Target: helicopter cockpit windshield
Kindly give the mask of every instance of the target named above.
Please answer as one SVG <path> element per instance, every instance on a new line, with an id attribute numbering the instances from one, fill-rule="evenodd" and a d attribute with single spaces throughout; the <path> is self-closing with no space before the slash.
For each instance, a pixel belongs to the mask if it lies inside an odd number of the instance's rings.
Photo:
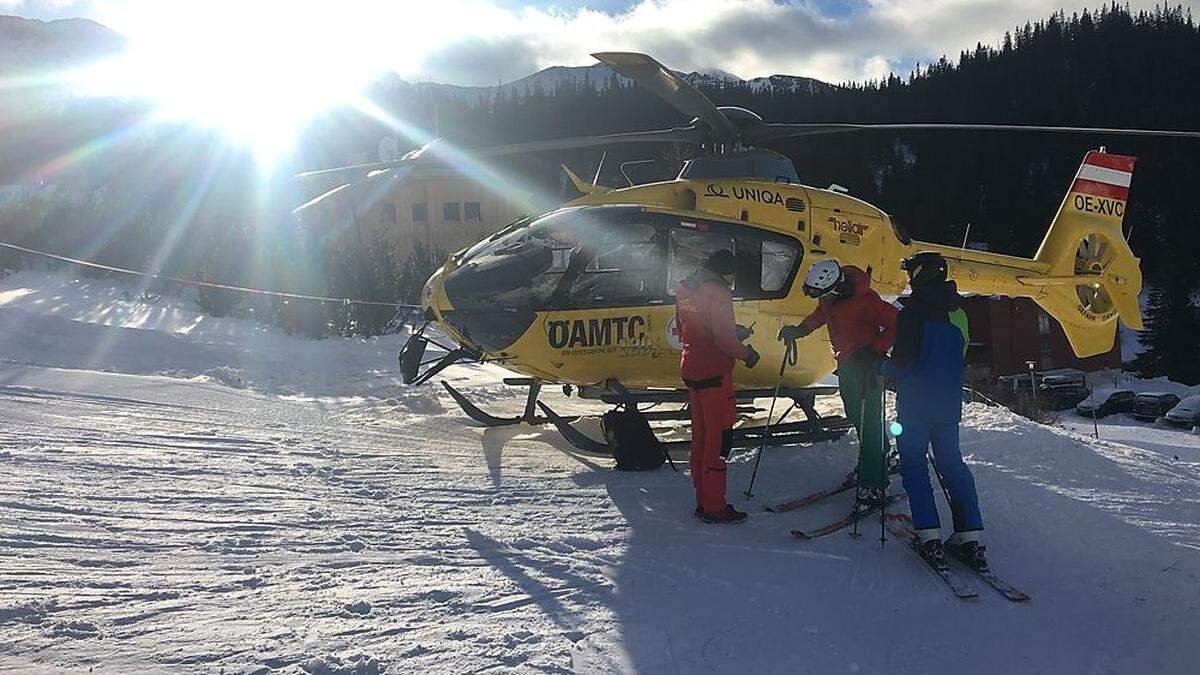
<path id="1" fill-rule="evenodd" d="M 732 223 L 693 220 L 632 206 L 600 206 L 562 209 L 523 226 L 519 224 L 467 250 L 443 284 L 453 308 L 446 319 L 486 348 L 509 345 L 532 323 L 535 312 L 672 304 L 676 282 L 693 272 L 713 251 L 723 248 L 735 253 L 734 295 L 741 299 L 764 299 L 785 296 L 803 256 L 799 241 L 791 237 Z"/>
<path id="2" fill-rule="evenodd" d="M 463 255 L 460 268 L 446 279 L 446 288 L 455 306 L 480 302 L 541 310 L 604 304 L 643 304 L 662 295 L 659 254 L 658 233 L 639 208 L 564 209 L 477 245 Z"/>

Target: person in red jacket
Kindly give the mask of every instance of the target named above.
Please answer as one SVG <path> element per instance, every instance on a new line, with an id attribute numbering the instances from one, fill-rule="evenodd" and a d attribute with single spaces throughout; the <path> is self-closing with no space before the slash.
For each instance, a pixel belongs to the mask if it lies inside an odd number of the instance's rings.
<path id="1" fill-rule="evenodd" d="M 805 279 L 804 293 L 819 300 L 817 308 L 798 325 L 780 329 L 779 340 L 793 341 L 804 337 L 823 326 L 827 326 L 838 367 L 839 390 L 847 416 L 855 427 L 859 438 L 860 452 L 857 470 L 847 477 L 847 482 L 857 480 L 858 502 L 867 505 L 881 504 L 885 497 L 887 484 L 886 458 L 889 445 L 883 433 L 882 408 L 882 384 L 879 374 L 880 364 L 895 340 L 898 310 L 871 289 L 869 276 L 856 266 L 840 266 L 836 261 L 827 259 L 814 263 Z"/>
<path id="2" fill-rule="evenodd" d="M 743 521 L 747 515 L 726 503 L 726 459 L 730 449 L 729 441 L 736 410 L 733 390 L 732 373 L 736 360 L 742 360 L 751 369 L 760 358 L 754 348 L 740 342 L 749 335 L 741 335 L 734 318 L 729 278 L 734 273 L 734 258 L 729 250 L 719 250 L 711 255 L 692 275 L 680 281 L 676 289 L 676 323 L 682 344 L 681 377 L 688 388 L 692 426 L 690 459 L 691 473 L 697 501 L 696 516 L 710 523 L 731 523 Z"/>

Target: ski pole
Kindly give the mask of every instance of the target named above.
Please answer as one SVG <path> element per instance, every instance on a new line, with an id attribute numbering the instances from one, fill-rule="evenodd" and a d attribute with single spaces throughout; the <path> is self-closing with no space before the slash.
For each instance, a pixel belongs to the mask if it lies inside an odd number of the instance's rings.
<path id="1" fill-rule="evenodd" d="M 886 544 L 885 525 L 887 504 L 886 499 L 886 487 L 889 481 L 888 477 L 889 473 L 887 464 L 888 450 L 886 422 L 887 380 L 883 377 L 879 376 L 881 401 L 880 422 L 881 448 L 882 460 L 881 465 L 882 481 L 885 488 L 885 500 L 881 509 L 880 522 L 880 539 L 881 547 Z"/>
<path id="2" fill-rule="evenodd" d="M 763 448 L 770 433 L 774 408 L 781 387 L 784 374 L 787 365 L 794 365 L 796 361 L 796 346 L 794 342 L 788 341 L 785 347 L 784 354 L 781 362 L 777 381 L 769 408 L 767 422 L 764 432 L 757 449 L 754 467 L 748 488 L 743 493 L 747 499 L 753 497 L 752 489 L 756 479 L 763 452 Z"/>
<path id="3" fill-rule="evenodd" d="M 863 454 L 863 445 L 865 438 L 863 434 L 865 427 L 865 407 L 867 398 L 866 394 L 867 378 L 863 377 L 860 387 L 860 396 L 859 424 L 857 428 L 858 440 L 860 448 L 860 453 L 858 465 L 858 470 L 859 486 L 861 486 L 861 480 L 863 468 L 861 462 Z M 856 518 L 851 529 L 850 535 L 854 537 L 860 536 L 858 529 L 858 518 Z M 861 495 L 861 490 L 856 488 L 856 508 L 859 508 L 858 499 Z"/>
<path id="4" fill-rule="evenodd" d="M 953 504 L 949 493 L 945 486 L 939 469 L 936 463 L 936 460 L 932 453 L 930 448 L 926 447 L 926 452 L 927 458 L 933 468 L 935 477 L 946 500 L 948 506 L 951 510 L 953 519 Z"/>

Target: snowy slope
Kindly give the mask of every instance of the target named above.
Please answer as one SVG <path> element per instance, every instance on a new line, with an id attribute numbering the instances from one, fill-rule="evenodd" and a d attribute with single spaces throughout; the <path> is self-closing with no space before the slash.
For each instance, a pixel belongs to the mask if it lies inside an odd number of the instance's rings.
<path id="1" fill-rule="evenodd" d="M 1200 456 L 1166 453 L 1033 424 L 1001 410 L 969 406 L 962 439 L 981 491 L 995 567 L 1035 596 L 1028 605 L 1013 605 L 982 588 L 978 601 L 959 603 L 897 543 L 880 548 L 871 522 L 860 540 L 841 535 L 802 544 L 786 533 L 836 516 L 850 497 L 805 512 L 765 515 L 760 506 L 838 481 L 854 460 L 850 439 L 799 450 L 767 450 L 753 500 L 742 500 L 753 457 L 739 454 L 730 468 L 730 491 L 753 515 L 742 527 L 706 527 L 691 517 L 691 483 L 683 472 L 616 473 L 608 460 L 576 454 L 548 428 L 484 429 L 472 425 L 434 385 L 402 391 L 392 367 L 399 339 L 307 341 L 241 321 L 204 319 L 182 300 L 139 306 L 105 283 L 26 273 L 0 280 L 0 583 L 0 671 L 201 672 L 404 672 L 1187 673 L 1200 656 Z M 447 375 L 495 412 L 519 411 L 521 397 L 503 389 L 496 369 L 459 366 Z M 546 400 L 569 411 L 577 406 L 551 391 Z"/>

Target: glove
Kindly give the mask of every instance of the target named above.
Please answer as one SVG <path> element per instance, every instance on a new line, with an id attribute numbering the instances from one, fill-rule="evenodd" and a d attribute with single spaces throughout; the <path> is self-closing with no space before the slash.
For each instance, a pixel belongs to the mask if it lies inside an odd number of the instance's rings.
<path id="1" fill-rule="evenodd" d="M 740 325 L 736 325 L 736 333 L 738 341 L 744 341 L 750 337 L 753 333 L 753 329 L 749 327 L 744 326 Z"/>
<path id="2" fill-rule="evenodd" d="M 780 330 L 777 337 L 780 342 L 789 342 L 797 340 L 807 336 L 811 332 L 803 328 L 803 325 L 797 325 L 789 326 L 785 325 Z"/>
<path id="3" fill-rule="evenodd" d="M 747 345 L 747 354 L 744 360 L 746 367 L 752 369 L 757 364 L 760 359 L 760 356 L 753 346 Z"/>
<path id="4" fill-rule="evenodd" d="M 879 354 L 872 349 L 868 348 L 864 348 L 855 354 L 855 359 L 861 362 L 866 372 L 876 374 L 880 372 L 884 357 Z"/>

